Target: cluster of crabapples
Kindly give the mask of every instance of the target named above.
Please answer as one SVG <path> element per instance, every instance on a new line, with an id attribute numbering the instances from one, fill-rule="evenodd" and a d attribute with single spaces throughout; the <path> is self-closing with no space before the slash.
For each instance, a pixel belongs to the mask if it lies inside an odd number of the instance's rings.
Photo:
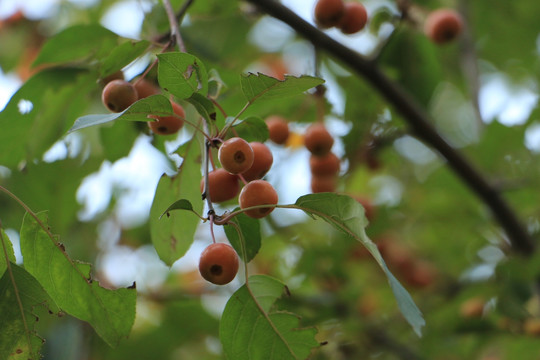
<path id="1" fill-rule="evenodd" d="M 159 94 L 160 90 L 157 86 L 144 78 L 140 78 L 132 82 L 124 80 L 122 72 L 114 73 L 111 79 L 105 79 L 106 84 L 102 92 L 102 101 L 106 108 L 113 112 L 121 112 L 125 110 L 136 101 L 149 96 Z M 184 126 L 185 111 L 181 105 L 171 100 L 171 104 L 174 115 L 166 116 L 148 115 L 153 120 L 148 122 L 148 125 L 154 134 L 161 135 L 170 135 L 179 131 Z"/>
<path id="2" fill-rule="evenodd" d="M 238 196 L 239 205 L 247 216 L 257 219 L 263 218 L 272 212 L 278 201 L 278 194 L 270 183 L 262 179 L 270 169 L 273 163 L 273 155 L 268 146 L 260 142 L 249 142 L 239 137 L 232 137 L 219 144 L 218 157 L 222 167 L 213 170 L 208 173 L 207 195 L 212 203 L 220 203 L 234 199 Z M 237 253 L 230 245 L 222 243 L 212 243 L 201 254 L 199 262 L 199 271 L 203 278 L 212 283 L 219 285 L 227 284 L 235 278 L 239 265 Z M 269 132 L 269 139 L 277 144 L 284 144 L 287 140 L 289 133 L 288 123 L 281 116 L 270 116 L 266 120 Z M 201 193 L 205 190 L 204 177 L 201 181 Z M 245 183 L 240 191 L 240 182 Z M 263 205 L 272 205 L 267 208 Z"/>
<path id="3" fill-rule="evenodd" d="M 343 0 L 318 0 L 315 6 L 314 14 L 317 25 L 322 28 L 330 28 L 335 27 L 345 34 L 353 34 L 358 32 L 364 28 L 368 20 L 367 12 L 362 3 L 350 1 L 345 3 Z"/>

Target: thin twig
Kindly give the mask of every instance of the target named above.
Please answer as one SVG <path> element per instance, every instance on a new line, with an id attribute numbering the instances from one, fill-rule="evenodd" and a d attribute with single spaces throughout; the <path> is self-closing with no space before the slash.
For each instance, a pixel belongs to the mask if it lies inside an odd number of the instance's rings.
<path id="1" fill-rule="evenodd" d="M 171 30 L 170 35 L 174 37 L 175 41 L 181 52 L 186 52 L 186 49 L 180 33 L 178 22 L 170 1 L 171 0 L 162 0 L 166 11 L 170 26 Z"/>
<path id="2" fill-rule="evenodd" d="M 272 0 L 245 0 L 255 5 L 262 11 L 284 22 L 309 41 L 335 58 L 346 64 L 349 68 L 369 82 L 401 114 L 416 136 L 435 149 L 447 160 L 448 164 L 463 181 L 490 209 L 496 219 L 505 231 L 515 251 L 524 255 L 531 255 L 536 247 L 532 238 L 509 205 L 500 194 L 468 160 L 462 154 L 447 143 L 439 134 L 431 124 L 431 119 L 426 110 L 401 87 L 384 74 L 374 61 L 370 61 L 363 56 L 333 39 L 310 24 L 279 2 Z"/>

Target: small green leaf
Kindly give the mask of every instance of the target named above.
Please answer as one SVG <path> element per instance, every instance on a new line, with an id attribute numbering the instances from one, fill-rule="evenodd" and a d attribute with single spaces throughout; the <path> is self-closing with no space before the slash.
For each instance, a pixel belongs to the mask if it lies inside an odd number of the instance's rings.
<path id="1" fill-rule="evenodd" d="M 216 112 L 215 107 L 211 100 L 204 96 L 199 93 L 193 93 L 192 96 L 187 99 L 186 100 L 193 105 L 201 116 L 208 121 L 214 121 L 216 118 Z"/>
<path id="2" fill-rule="evenodd" d="M 37 317 L 33 314 L 37 307 L 43 306 L 52 314 L 60 311 L 56 305 L 35 278 L 22 268 L 11 262 L 11 272 L 13 279 L 7 271 L 0 279 L 0 323 L 3 325 L 0 328 L 0 359 L 20 360 L 35 359 L 40 359 L 39 353 L 44 341 L 36 333 L 34 327 Z M 20 310 L 22 306 L 22 313 Z"/>
<path id="3" fill-rule="evenodd" d="M 167 52 L 169 53 L 158 54 L 158 81 L 161 87 L 181 99 L 187 99 L 191 97 L 193 93 L 197 92 L 206 95 L 208 88 L 208 76 L 203 63 L 197 58 L 190 54 L 178 52 Z"/>
<path id="4" fill-rule="evenodd" d="M 186 199 L 181 199 L 175 202 L 166 209 L 160 217 L 160 219 L 164 215 L 169 213 L 170 211 L 175 210 L 186 210 L 194 212 L 193 207 L 190 201 Z"/>
<path id="5" fill-rule="evenodd" d="M 145 52 L 148 48 L 150 44 L 149 41 L 144 40 L 138 41 L 130 40 L 132 41 L 127 41 L 116 47 L 102 60 L 100 71 L 100 76 L 103 78 L 119 70 L 130 63 Z"/>
<path id="6" fill-rule="evenodd" d="M 240 213 L 229 222 L 236 224 L 243 238 L 246 248 L 247 258 L 244 259 L 244 255 L 242 248 L 241 240 L 236 227 L 233 225 L 225 225 L 224 228 L 225 233 L 229 241 L 244 262 L 249 262 L 255 257 L 259 250 L 261 245 L 260 224 L 259 220 L 249 217 L 243 213 Z M 238 207 L 235 211 L 240 209 Z"/>
<path id="7" fill-rule="evenodd" d="M 264 121 L 258 117 L 252 116 L 240 121 L 236 122 L 233 128 L 234 128 L 239 136 L 249 142 L 255 141 L 260 142 L 264 142 L 268 139 L 269 135 L 268 127 Z"/>
<path id="8" fill-rule="evenodd" d="M 130 289 L 125 288 L 110 290 L 101 287 L 98 282 L 92 280 L 90 274 L 90 265 L 73 261 L 68 255 L 61 244 L 57 243 L 42 226 L 48 227 L 46 214 L 42 213 L 37 215 L 41 223 L 27 213 L 24 218 L 20 234 L 21 251 L 23 256 L 25 269 L 36 278 L 56 304 L 64 311 L 71 315 L 89 323 L 103 339 L 107 343 L 112 346 L 118 345 L 120 341 L 128 336 L 135 319 L 135 312 L 136 292 L 134 288 Z"/>
<path id="9" fill-rule="evenodd" d="M 82 60 L 88 60 L 94 58 L 99 58 L 108 54 L 115 48 L 118 37 L 119 36 L 98 24 L 87 24 L 83 25 L 77 25 L 64 29 L 46 42 L 32 66 L 55 63 L 57 64 L 71 62 Z"/>
<path id="10" fill-rule="evenodd" d="M 425 323 L 422 314 L 407 291 L 393 275 L 388 268 L 381 255 L 377 247 L 369 238 L 364 231 L 368 223 L 364 213 L 364 209 L 359 202 L 348 196 L 331 193 L 320 193 L 307 195 L 298 198 L 295 204 L 298 208 L 311 215 L 319 217 L 333 226 L 340 231 L 361 242 L 372 255 L 386 274 L 388 281 L 396 299 L 401 312 L 417 334 L 421 337 L 421 330 Z"/>
<path id="11" fill-rule="evenodd" d="M 320 345 L 314 338 L 317 332 L 316 328 L 299 328 L 299 317 L 290 313 L 274 309 L 274 302 L 285 293 L 286 289 L 284 284 L 273 278 L 261 275 L 256 275 L 249 278 L 249 282 L 234 293 L 227 303 L 222 316 L 220 326 L 220 339 L 227 359 L 242 360 L 262 359 L 269 360 L 307 359 L 312 349 Z"/>
<path id="12" fill-rule="evenodd" d="M 307 90 L 324 83 L 323 79 L 305 75 L 297 77 L 286 75 L 284 80 L 279 80 L 269 76 L 260 73 L 256 74 L 250 73 L 241 77 L 241 87 L 244 94 L 249 102 L 253 102 L 258 99 L 271 100 L 293 96 L 301 94 Z"/>
<path id="13" fill-rule="evenodd" d="M 195 137 L 189 141 L 184 153 L 183 161 L 178 173 L 174 176 L 170 177 L 164 174 L 159 181 L 154 197 L 150 212 L 150 230 L 152 242 L 159 256 L 169 267 L 177 260 L 184 255 L 192 244 L 194 235 L 200 221 L 197 217 L 181 212 L 172 212 L 166 217 L 160 217 L 166 207 L 170 205 L 170 199 L 181 198 L 191 202 L 194 212 L 201 213 L 203 209 L 203 204 L 200 191 L 201 165 L 201 151 L 198 141 Z"/>
<path id="14" fill-rule="evenodd" d="M 174 114 L 170 101 L 164 95 L 152 95 L 134 103 L 128 108 L 122 112 L 118 113 L 85 115 L 76 119 L 73 125 L 68 132 L 69 133 L 85 128 L 111 122 L 116 120 L 139 121 L 153 121 L 147 116 L 151 114 L 158 116 L 169 116 Z"/>

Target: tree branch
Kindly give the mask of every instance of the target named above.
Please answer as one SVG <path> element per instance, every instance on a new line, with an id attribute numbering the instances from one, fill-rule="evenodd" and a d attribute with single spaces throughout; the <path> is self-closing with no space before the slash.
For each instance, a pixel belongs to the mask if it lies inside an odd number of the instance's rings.
<path id="1" fill-rule="evenodd" d="M 426 110 L 421 106 L 402 88 L 396 83 L 389 79 L 375 64 L 356 52 L 334 40 L 304 20 L 289 9 L 278 2 L 273 0 L 245 0 L 255 5 L 263 12 L 280 20 L 291 27 L 315 46 L 346 65 L 353 71 L 367 80 L 403 117 L 417 137 L 438 151 L 440 155 L 446 159 L 448 164 L 479 198 L 487 205 L 498 222 L 505 231 L 515 251 L 524 255 L 530 255 L 534 250 L 535 246 L 531 237 L 508 204 L 501 195 L 472 165 L 462 154 L 451 146 L 442 138 L 431 124 L 431 120 Z"/>

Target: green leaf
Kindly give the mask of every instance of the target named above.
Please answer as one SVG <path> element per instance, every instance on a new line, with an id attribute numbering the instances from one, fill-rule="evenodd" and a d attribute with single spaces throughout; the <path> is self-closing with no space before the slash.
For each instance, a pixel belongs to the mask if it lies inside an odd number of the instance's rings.
<path id="1" fill-rule="evenodd" d="M 244 255 L 242 248 L 241 240 L 236 227 L 233 225 L 225 225 L 224 228 L 225 233 L 229 241 L 244 262 L 249 262 L 256 256 L 261 246 L 260 224 L 259 220 L 250 217 L 242 213 L 241 213 L 236 216 L 229 222 L 236 224 L 244 241 L 246 248 L 247 258 L 244 259 Z M 238 207 L 235 211 L 240 209 Z"/>
<path id="2" fill-rule="evenodd" d="M 269 360 L 306 359 L 313 348 L 320 345 L 314 338 L 317 331 L 315 328 L 299 328 L 299 317 L 287 312 L 279 311 L 273 308 L 274 302 L 285 293 L 286 289 L 284 284 L 273 278 L 261 275 L 257 275 L 249 277 L 249 282 L 234 293 L 227 303 L 222 316 L 220 326 L 220 337 L 227 359 L 242 360 L 262 359 Z"/>
<path id="3" fill-rule="evenodd" d="M 4 230 L 0 228 L 0 241 L 1 239 L 0 246 L 0 277 L 6 271 L 7 267 L 7 261 L 14 263 L 16 261 L 12 244 Z M 7 259 L 5 258 L 7 253 Z"/>
<path id="4" fill-rule="evenodd" d="M 59 309 L 34 277 L 22 268 L 13 263 L 11 265 L 11 272 L 13 279 L 7 271 L 0 279 L 0 322 L 2 326 L 0 329 L 0 359 L 21 360 L 33 359 L 34 360 L 40 359 L 39 352 L 44 341 L 35 332 L 34 327 L 38 319 L 34 312 L 36 308 L 42 306 L 47 308 L 50 313 L 58 313 Z"/>
<path id="5" fill-rule="evenodd" d="M 119 36 L 98 24 L 87 24 L 83 25 L 77 25 L 64 29 L 46 42 L 38 56 L 32 66 L 43 64 L 74 62 L 80 60 L 88 60 L 94 58 L 99 58 L 108 54 L 116 45 L 118 37 Z"/>
<path id="6" fill-rule="evenodd" d="M 417 334 L 421 337 L 421 329 L 425 324 L 422 314 L 407 291 L 394 276 L 389 270 L 380 253 L 377 247 L 369 238 L 364 231 L 368 223 L 364 213 L 364 210 L 360 203 L 349 196 L 332 193 L 320 193 L 307 195 L 298 198 L 295 205 L 310 215 L 319 217 L 333 226 L 340 231 L 361 242 L 372 255 L 384 271 L 402 313 Z"/>
<path id="7" fill-rule="evenodd" d="M 208 88 L 208 76 L 203 63 L 197 58 L 190 54 L 178 52 L 170 52 L 168 53 L 158 54 L 158 81 L 161 87 L 181 99 L 187 99 L 191 97 L 193 93 L 197 92 L 206 95 Z"/>
<path id="8" fill-rule="evenodd" d="M 268 128 L 266 124 L 262 119 L 258 117 L 253 116 L 245 119 L 236 123 L 233 128 L 237 131 L 238 136 L 249 142 L 255 141 L 260 142 L 264 142 L 268 139 L 269 135 Z"/>
<path id="9" fill-rule="evenodd" d="M 92 280 L 90 274 L 90 265 L 72 260 L 65 251 L 62 244 L 57 243 L 41 225 L 47 227 L 47 218 L 45 213 L 38 214 L 41 224 L 28 214 L 24 218 L 20 236 L 21 250 L 26 270 L 35 277 L 54 301 L 62 310 L 75 317 L 88 322 L 105 341 L 112 346 L 118 345 L 121 340 L 129 335 L 135 316 L 136 292 L 134 288 L 129 289 L 123 288 L 115 290 L 109 290 L 100 286 L 98 282 Z"/>
<path id="10" fill-rule="evenodd" d="M 95 114 L 87 115 L 77 118 L 68 132 L 69 133 L 85 128 L 111 122 L 116 120 L 139 121 L 153 121 L 147 116 L 150 114 L 158 116 L 170 116 L 174 114 L 170 101 L 164 95 L 153 95 L 140 100 L 139 100 L 122 112 L 118 113 L 104 114 Z"/>
<path id="11" fill-rule="evenodd" d="M 201 167 L 201 149 L 195 137 L 190 140 L 184 156 L 183 161 L 178 173 L 174 176 L 170 177 L 164 174 L 159 181 L 154 197 L 150 212 L 150 229 L 152 242 L 159 256 L 169 267 L 177 260 L 184 255 L 191 245 L 196 230 L 200 221 L 199 218 L 183 212 L 171 212 L 169 217 L 160 217 L 170 204 L 171 199 L 180 198 L 190 202 L 195 213 L 201 213 L 203 209 L 203 204 L 200 191 Z"/>
<path id="12" fill-rule="evenodd" d="M 38 73 L 29 79 L 13 96 L 6 107 L 0 114 L 0 164 L 9 167 L 14 167 L 22 160 L 40 155 L 40 151 L 48 149 L 65 131 L 66 109 L 80 93 L 90 77 L 89 73 L 83 70 L 70 68 L 51 68 Z M 31 110 L 27 112 L 19 110 L 22 104 L 31 104 Z"/>
<path id="13" fill-rule="evenodd" d="M 253 102 L 258 99 L 272 100 L 289 97 L 301 94 L 307 90 L 324 83 L 323 79 L 305 75 L 297 77 L 286 75 L 284 80 L 279 80 L 269 76 L 260 73 L 256 74 L 250 73 L 246 75 L 244 73 L 241 78 L 241 85 L 242 91 L 249 102 Z"/>
<path id="14" fill-rule="evenodd" d="M 215 69 L 210 69 L 208 73 L 209 79 L 208 92 L 208 96 L 209 96 L 215 99 L 218 98 L 222 91 L 226 89 L 227 87 L 223 80 L 221 78 L 219 72 Z"/>
<path id="15" fill-rule="evenodd" d="M 100 71 L 100 76 L 103 78 L 114 73 L 130 63 L 145 52 L 149 48 L 150 42 L 145 40 L 137 41 L 127 41 L 116 47 L 102 60 Z"/>
<path id="16" fill-rule="evenodd" d="M 167 214 L 169 216 L 171 214 L 168 214 L 170 211 L 175 210 L 186 210 L 194 212 L 193 207 L 190 201 L 186 199 L 181 199 L 176 201 L 166 209 L 160 217 L 160 219 L 163 215 Z"/>
<path id="17" fill-rule="evenodd" d="M 201 116 L 208 121 L 214 121 L 216 118 L 216 112 L 215 107 L 211 100 L 204 96 L 198 93 L 193 93 L 191 97 L 187 98 L 186 100 L 193 105 Z"/>

